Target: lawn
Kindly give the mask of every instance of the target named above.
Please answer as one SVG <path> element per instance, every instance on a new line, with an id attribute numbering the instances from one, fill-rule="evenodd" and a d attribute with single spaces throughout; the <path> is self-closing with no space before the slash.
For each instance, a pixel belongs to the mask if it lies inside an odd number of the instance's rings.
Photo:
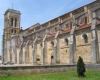
<path id="1" fill-rule="evenodd" d="M 100 71 L 94 70 L 87 70 L 85 74 L 86 76 L 84 78 L 78 77 L 76 71 L 60 72 L 54 73 L 45 74 L 31 75 L 17 76 L 0 76 L 0 80 L 100 80 Z"/>

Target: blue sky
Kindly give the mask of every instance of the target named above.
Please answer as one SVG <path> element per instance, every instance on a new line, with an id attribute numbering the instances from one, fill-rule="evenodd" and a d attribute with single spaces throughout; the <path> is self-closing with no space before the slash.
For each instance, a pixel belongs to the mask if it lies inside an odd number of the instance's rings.
<path id="1" fill-rule="evenodd" d="M 14 10 L 17 10 L 21 12 L 21 24 L 20 26 L 24 28 L 22 29 L 25 29 L 37 23 L 40 23 L 41 24 L 46 22 L 50 20 L 66 13 L 78 8 L 91 2 L 96 1 L 94 0 L 0 0 L 0 54 L 1 56 L 2 41 L 2 37 L 4 25 L 4 15 L 3 15 L 7 9 L 12 9 L 12 2 L 14 6 L 13 7 Z"/>

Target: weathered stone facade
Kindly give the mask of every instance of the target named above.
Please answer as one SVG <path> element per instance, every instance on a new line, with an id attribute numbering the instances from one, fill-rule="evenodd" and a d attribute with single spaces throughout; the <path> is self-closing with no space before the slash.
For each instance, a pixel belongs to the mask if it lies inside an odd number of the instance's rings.
<path id="1" fill-rule="evenodd" d="M 16 64 L 23 64 L 42 65 L 61 64 L 72 64 L 76 63 L 80 55 L 82 57 L 85 63 L 100 63 L 100 20 L 100 1 L 98 0 L 75 10 L 63 15 L 56 18 L 43 24 L 40 24 L 38 23 L 24 30 L 20 28 L 20 12 L 15 10 L 9 9 L 6 11 L 4 17 L 5 17 L 3 38 L 2 53 L 2 61 L 11 61 L 15 63 Z"/>

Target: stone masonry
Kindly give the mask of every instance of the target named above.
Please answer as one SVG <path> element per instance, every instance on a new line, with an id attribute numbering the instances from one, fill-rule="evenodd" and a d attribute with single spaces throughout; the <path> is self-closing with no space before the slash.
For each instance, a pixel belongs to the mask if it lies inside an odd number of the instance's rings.
<path id="1" fill-rule="evenodd" d="M 50 65 L 69 64 L 73 64 L 77 63 L 77 61 L 80 55 L 82 57 L 85 63 L 90 63 L 95 64 L 100 63 L 100 0 L 97 0 L 93 2 L 77 9 L 75 10 L 58 17 L 43 24 L 40 24 L 38 23 L 24 30 L 20 27 L 20 15 L 21 15 L 20 11 L 9 9 L 5 12 L 4 17 L 4 28 L 2 40 L 2 61 L 11 61 L 18 65 L 21 64 L 41 65 Z"/>

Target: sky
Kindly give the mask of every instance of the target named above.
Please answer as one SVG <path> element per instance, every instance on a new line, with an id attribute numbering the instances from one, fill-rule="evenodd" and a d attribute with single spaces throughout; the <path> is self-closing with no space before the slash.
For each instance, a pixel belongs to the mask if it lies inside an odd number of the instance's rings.
<path id="1" fill-rule="evenodd" d="M 12 9 L 12 3 L 13 5 L 13 9 L 16 10 L 20 11 L 21 13 L 21 22 L 20 26 L 24 29 L 25 29 L 37 23 L 43 24 L 44 23 L 55 18 L 64 14 L 78 8 L 87 4 L 96 0 L 0 0 L 0 56 L 2 53 L 2 38 L 4 26 L 4 15 L 3 15 L 7 9 Z"/>

